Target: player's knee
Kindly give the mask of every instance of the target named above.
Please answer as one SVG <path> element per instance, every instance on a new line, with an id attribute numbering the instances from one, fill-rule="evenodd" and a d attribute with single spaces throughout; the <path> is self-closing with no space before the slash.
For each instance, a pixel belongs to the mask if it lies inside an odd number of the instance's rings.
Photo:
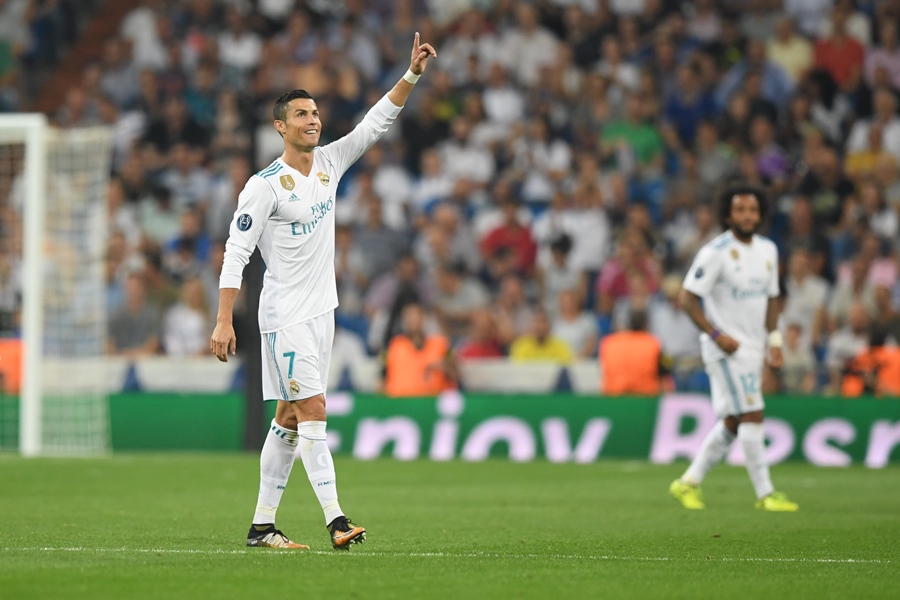
<path id="1" fill-rule="evenodd" d="M 740 415 L 740 423 L 763 423 L 764 415 L 763 411 L 755 411 Z"/>
<path id="2" fill-rule="evenodd" d="M 320 394 L 310 398 L 291 403 L 298 421 L 326 421 L 326 412 L 324 395 Z"/>
<path id="3" fill-rule="evenodd" d="M 276 410 L 275 421 L 278 425 L 287 429 L 296 431 L 298 420 L 294 410 L 293 410 L 289 402 L 279 401 Z"/>
<path id="4" fill-rule="evenodd" d="M 736 436 L 739 423 L 738 417 L 732 416 L 728 416 L 724 419 L 724 423 L 727 430 Z"/>

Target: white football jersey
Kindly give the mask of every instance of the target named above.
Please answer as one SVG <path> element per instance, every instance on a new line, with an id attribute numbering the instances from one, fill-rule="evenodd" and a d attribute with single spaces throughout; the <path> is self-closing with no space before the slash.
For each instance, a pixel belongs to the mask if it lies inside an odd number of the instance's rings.
<path id="1" fill-rule="evenodd" d="M 238 200 L 238 206 L 231 223 L 219 288 L 240 288 L 243 270 L 257 244 L 266 266 L 259 308 L 259 324 L 261 333 L 275 332 L 322 315 L 338 306 L 334 261 L 335 220 L 334 215 L 336 189 L 342 176 L 353 163 L 386 132 L 401 110 L 384 95 L 349 134 L 330 144 L 314 149 L 312 167 L 308 177 L 290 167 L 280 158 L 249 179 Z"/>
<path id="2" fill-rule="evenodd" d="M 778 265 L 778 251 L 774 243 L 765 237 L 754 235 L 749 245 L 739 242 L 730 230 L 715 238 L 700 249 L 684 281 L 683 288 L 702 298 L 705 315 L 711 324 L 721 332 L 736 339 L 742 348 L 756 351 L 762 354 L 765 349 L 768 333 L 765 323 L 765 318 L 769 299 L 779 296 Z M 702 354 L 705 362 L 718 361 L 726 355 L 705 332 L 701 337 Z"/>

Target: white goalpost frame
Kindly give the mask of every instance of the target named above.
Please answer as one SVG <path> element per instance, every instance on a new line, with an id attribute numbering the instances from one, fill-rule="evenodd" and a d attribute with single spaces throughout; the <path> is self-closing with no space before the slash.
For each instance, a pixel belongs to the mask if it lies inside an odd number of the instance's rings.
<path id="1" fill-rule="evenodd" d="M 25 276 L 23 282 L 22 337 L 24 341 L 22 371 L 22 386 L 20 398 L 19 449 L 23 456 L 33 457 L 40 455 L 42 447 L 42 394 L 40 376 L 40 368 L 42 357 L 43 323 L 42 300 L 43 296 L 42 257 L 44 242 L 48 120 L 42 113 L 0 115 L 0 143 L 24 143 L 25 151 L 23 176 L 25 193 L 23 211 L 23 264 Z"/>

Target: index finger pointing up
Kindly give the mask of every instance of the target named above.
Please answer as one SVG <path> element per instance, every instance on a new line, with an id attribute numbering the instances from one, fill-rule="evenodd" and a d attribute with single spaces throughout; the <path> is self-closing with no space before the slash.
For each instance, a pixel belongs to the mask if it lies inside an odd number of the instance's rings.
<path id="1" fill-rule="evenodd" d="M 419 32 L 416 32 L 415 34 L 413 51 L 417 51 L 419 49 L 420 39 Z"/>

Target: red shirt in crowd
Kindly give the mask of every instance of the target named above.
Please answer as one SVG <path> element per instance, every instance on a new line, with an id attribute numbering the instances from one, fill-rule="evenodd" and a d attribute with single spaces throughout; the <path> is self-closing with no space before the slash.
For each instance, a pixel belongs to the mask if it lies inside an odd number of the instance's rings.
<path id="1" fill-rule="evenodd" d="M 490 231 L 483 239 L 481 243 L 481 249 L 484 257 L 491 257 L 501 248 L 511 248 L 515 254 L 516 258 L 517 270 L 524 275 L 531 272 L 535 264 L 537 248 L 529 229 L 520 225 L 504 224 Z"/>
<path id="2" fill-rule="evenodd" d="M 862 72 L 865 54 L 863 46 L 852 37 L 846 36 L 841 40 L 830 38 L 817 41 L 815 45 L 815 65 L 828 71 L 839 87 L 843 86 L 850 78 L 854 71 Z"/>

